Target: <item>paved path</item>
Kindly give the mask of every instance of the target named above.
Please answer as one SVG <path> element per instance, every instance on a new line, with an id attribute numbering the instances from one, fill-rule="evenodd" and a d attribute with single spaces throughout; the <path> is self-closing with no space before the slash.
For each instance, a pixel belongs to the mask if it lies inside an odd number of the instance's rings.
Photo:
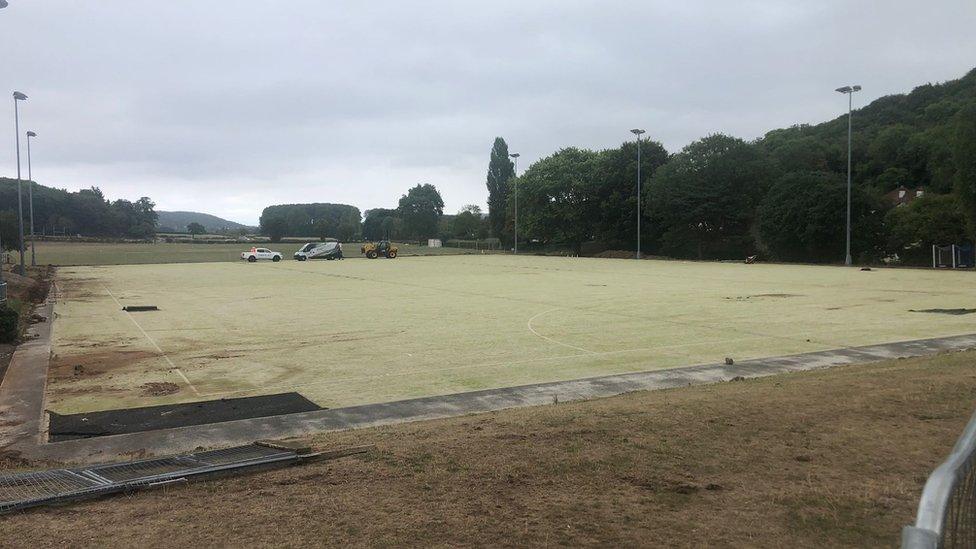
<path id="1" fill-rule="evenodd" d="M 199 448 L 239 445 L 262 439 L 300 436 L 321 432 L 352 429 L 447 417 L 505 409 L 612 396 L 640 390 L 652 390 L 726 381 L 738 376 L 750 378 L 902 357 L 912 357 L 976 348 L 976 334 L 883 344 L 744 361 L 732 365 L 714 364 L 528 385 L 292 414 L 146 432 L 48 443 L 41 440 L 46 372 L 50 356 L 50 321 L 32 327 L 39 336 L 18 348 L 0 390 L 0 444 L 29 458 L 85 463 L 112 460 L 120 455 L 133 456 L 179 453 Z M 51 319 L 52 306 L 49 302 L 40 313 Z"/>
<path id="2" fill-rule="evenodd" d="M 0 386 L 0 450 L 8 449 L 12 446 L 36 446 L 42 442 L 41 432 L 44 419 L 44 396 L 51 349 L 50 344 L 51 326 L 53 322 L 53 301 L 49 301 L 34 312 L 47 320 L 33 325 L 27 331 L 28 340 L 17 347 Z"/>

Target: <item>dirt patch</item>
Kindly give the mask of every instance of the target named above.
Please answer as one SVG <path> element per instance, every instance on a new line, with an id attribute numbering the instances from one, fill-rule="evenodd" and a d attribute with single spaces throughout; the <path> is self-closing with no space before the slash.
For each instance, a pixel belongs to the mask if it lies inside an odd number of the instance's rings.
<path id="1" fill-rule="evenodd" d="M 744 300 L 768 298 L 783 298 L 802 297 L 802 294 L 776 293 L 765 293 L 763 294 L 756 294 L 752 295 L 740 296 L 724 297 L 724 299 L 729 300 Z"/>
<path id="2" fill-rule="evenodd" d="M 158 356 L 155 352 L 140 350 L 129 350 L 109 349 L 78 355 L 64 356 L 58 355 L 52 358 L 49 371 L 49 379 L 53 381 L 68 380 L 97 376 L 101 375 L 133 365 L 137 362 Z"/>
<path id="3" fill-rule="evenodd" d="M 142 392 L 142 396 L 164 396 L 177 393 L 180 389 L 179 385 L 171 382 L 149 382 L 141 385 Z"/>

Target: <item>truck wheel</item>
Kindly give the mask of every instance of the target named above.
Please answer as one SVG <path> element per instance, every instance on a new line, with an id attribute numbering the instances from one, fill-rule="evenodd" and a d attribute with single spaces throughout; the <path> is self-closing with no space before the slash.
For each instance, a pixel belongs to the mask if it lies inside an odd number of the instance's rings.
<path id="1" fill-rule="evenodd" d="M 397 251 L 392 250 L 388 252 L 387 256 L 389 259 L 393 259 L 397 257 Z"/>
<path id="2" fill-rule="evenodd" d="M 375 250 L 371 250 L 366 253 L 367 258 L 371 259 L 375 259 L 379 256 Z"/>
<path id="3" fill-rule="evenodd" d="M 256 262 L 256 257 L 252 255 L 253 256 L 248 256 L 247 261 L 250 262 Z"/>
<path id="4" fill-rule="evenodd" d="M 273 256 L 272 260 L 273 262 L 277 262 L 281 260 L 281 257 L 279 256 Z"/>

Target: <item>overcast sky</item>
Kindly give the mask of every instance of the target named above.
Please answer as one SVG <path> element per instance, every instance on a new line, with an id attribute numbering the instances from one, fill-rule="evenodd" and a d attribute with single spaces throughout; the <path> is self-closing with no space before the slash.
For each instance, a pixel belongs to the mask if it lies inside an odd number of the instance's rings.
<path id="1" fill-rule="evenodd" d="M 485 174 L 492 140 L 501 135 L 522 156 L 520 168 L 565 146 L 604 148 L 618 146 L 638 126 L 673 152 L 705 134 L 723 132 L 752 140 L 773 128 L 834 118 L 846 108 L 846 100 L 832 89 L 845 84 L 862 84 L 859 104 L 926 83 L 959 78 L 976 64 L 976 1 L 970 0 L 597 1 L 554 0 L 413 2 L 408 0 L 359 2 L 215 0 L 12 0 L 0 13 L 0 90 L 5 95 L 0 153 L 0 175 L 16 175 L 10 92 L 18 89 L 31 97 L 21 108 L 22 131 L 36 130 L 34 176 L 40 183 L 74 190 L 96 185 L 111 198 L 152 197 L 161 210 L 195 210 L 255 225 L 264 205 L 298 202 L 342 202 L 364 208 L 393 207 L 408 187 L 426 181 L 439 187 L 450 214 L 466 203 L 486 203 Z"/>

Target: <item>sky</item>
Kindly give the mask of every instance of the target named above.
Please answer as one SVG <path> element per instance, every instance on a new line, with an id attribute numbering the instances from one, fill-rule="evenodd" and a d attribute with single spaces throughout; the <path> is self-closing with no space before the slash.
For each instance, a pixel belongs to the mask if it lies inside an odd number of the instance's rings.
<path id="1" fill-rule="evenodd" d="M 33 174 L 38 183 L 73 190 L 98 185 L 109 198 L 152 197 L 159 209 L 200 211 L 255 225 L 264 206 L 283 203 L 330 202 L 352 204 L 360 208 L 395 207 L 400 196 L 417 183 L 432 183 L 441 191 L 448 214 L 467 204 L 486 204 L 485 174 L 493 139 L 501 135 L 520 156 L 520 169 L 566 146 L 600 149 L 619 146 L 637 126 L 673 153 L 702 136 L 718 132 L 753 140 L 773 128 L 829 120 L 845 112 L 847 99 L 832 90 L 846 84 L 862 84 L 856 103 L 960 77 L 976 65 L 976 6 L 974 0 L 783 0 L 779 1 L 673 0 L 370 1 L 136 0 L 12 0 L 0 13 L 0 89 L 8 98 L 2 106 L 0 176 L 16 176 L 12 91 L 30 96 L 21 106 L 21 132 L 38 132 L 32 144 Z"/>

